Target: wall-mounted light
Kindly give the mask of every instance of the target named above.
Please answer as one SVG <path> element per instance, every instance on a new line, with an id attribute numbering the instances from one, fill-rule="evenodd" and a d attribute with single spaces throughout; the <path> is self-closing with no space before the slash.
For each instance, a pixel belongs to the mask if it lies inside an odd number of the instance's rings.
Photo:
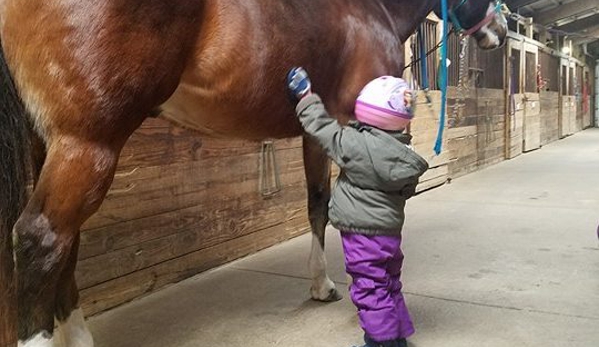
<path id="1" fill-rule="evenodd" d="M 568 55 L 571 53 L 571 50 L 569 46 L 565 46 L 563 47 L 562 48 L 562 53 Z"/>

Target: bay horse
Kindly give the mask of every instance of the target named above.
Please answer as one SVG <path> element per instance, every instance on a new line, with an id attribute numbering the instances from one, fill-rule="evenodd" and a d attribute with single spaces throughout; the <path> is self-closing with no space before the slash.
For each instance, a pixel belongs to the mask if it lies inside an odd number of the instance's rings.
<path id="1" fill-rule="evenodd" d="M 1 136 L 0 221 L 3 225 L 0 246 L 14 251 L 18 308 L 18 345 L 25 347 L 88 347 L 94 345 L 78 304 L 78 290 L 74 279 L 81 225 L 99 208 L 113 180 L 119 154 L 128 138 L 148 116 L 157 115 L 208 136 L 259 140 L 303 135 L 288 99 L 284 82 L 287 71 L 295 65 L 308 69 L 315 89 L 323 98 L 328 108 L 342 123 L 351 118 L 356 95 L 367 82 L 381 75 L 401 76 L 404 68 L 404 43 L 431 10 L 441 15 L 440 0 L 52 0 L 0 0 L 1 76 L 2 89 L 0 117 Z M 315 300 L 329 301 L 341 298 L 327 274 L 323 249 L 330 185 L 330 162 L 313 140 L 304 135 L 304 156 L 308 193 L 309 218 L 314 240 L 309 265 L 313 282 L 311 294 Z M 480 47 L 491 49 L 503 44 L 508 28 L 495 0 L 449 0 L 449 6 L 464 29 L 470 28 Z M 25 174 L 29 172 L 35 187 L 27 201 L 23 193 L 28 182 Z M 2 260 L 3 274 L 10 273 L 11 257 Z"/>

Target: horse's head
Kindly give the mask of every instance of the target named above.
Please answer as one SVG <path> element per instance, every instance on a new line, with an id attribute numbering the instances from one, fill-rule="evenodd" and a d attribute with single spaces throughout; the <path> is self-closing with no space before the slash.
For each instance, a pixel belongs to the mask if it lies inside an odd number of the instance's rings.
<path id="1" fill-rule="evenodd" d="M 500 0 L 448 0 L 449 12 L 450 18 L 456 30 L 460 31 L 467 35 L 472 35 L 477 41 L 480 48 L 487 49 L 492 49 L 500 47 L 504 44 L 508 32 L 507 21 L 502 10 L 503 2 Z M 441 18 L 441 8 L 440 5 L 434 11 Z"/>

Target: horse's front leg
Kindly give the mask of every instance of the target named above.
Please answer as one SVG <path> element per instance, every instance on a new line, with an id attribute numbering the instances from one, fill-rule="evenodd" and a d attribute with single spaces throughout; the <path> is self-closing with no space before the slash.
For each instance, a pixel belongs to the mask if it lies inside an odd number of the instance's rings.
<path id="1" fill-rule="evenodd" d="M 311 295 L 314 300 L 329 302 L 340 300 L 342 297 L 337 290 L 335 285 L 329 277 L 326 270 L 327 264 L 324 252 L 325 240 L 325 230 L 328 220 L 328 204 L 330 197 L 330 168 L 331 162 L 322 149 L 313 139 L 305 135 L 303 141 L 303 150 L 305 171 L 308 191 L 308 211 L 312 234 L 312 246 L 309 261 L 309 268 L 312 280 Z"/>
<path id="2" fill-rule="evenodd" d="M 18 274 L 18 327 L 19 347 L 53 347 L 62 345 L 61 339 L 54 335 L 55 316 L 59 321 L 59 325 L 69 324 L 69 336 L 64 347 L 91 347 L 93 344 L 91 336 L 85 327 L 80 311 L 73 310 L 77 305 L 76 287 L 73 278 L 75 268 L 80 226 L 98 209 L 112 181 L 118 157 L 123 141 L 116 141 L 117 145 L 106 142 L 86 140 L 71 134 L 65 135 L 49 141 L 47 157 L 29 203 L 20 217 L 14 228 L 15 240 L 15 250 Z M 69 300 L 64 297 L 65 287 L 68 287 Z"/>
<path id="3" fill-rule="evenodd" d="M 56 303 L 55 318 L 58 325 L 57 338 L 61 347 L 93 347 L 93 338 L 86 325 L 83 313 L 79 305 L 79 293 L 75 278 L 75 270 L 78 257 L 79 242 L 80 238 L 78 234 L 73 246 L 67 262 L 68 266 L 64 269 L 58 284 L 57 290 Z"/>

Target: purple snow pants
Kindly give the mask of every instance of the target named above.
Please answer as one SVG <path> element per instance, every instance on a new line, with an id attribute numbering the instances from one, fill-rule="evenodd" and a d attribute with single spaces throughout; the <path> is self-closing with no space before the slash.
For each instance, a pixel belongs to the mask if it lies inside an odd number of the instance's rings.
<path id="1" fill-rule="evenodd" d="M 358 315 L 361 327 L 369 337 L 378 342 L 410 337 L 415 331 L 401 291 L 402 285 L 400 281 L 400 277 L 403 260 L 403 254 L 400 248 L 401 244 L 401 236 L 370 236 L 346 232 L 341 232 L 347 273 L 354 279 L 350 289 L 351 298 L 358 310 Z"/>

